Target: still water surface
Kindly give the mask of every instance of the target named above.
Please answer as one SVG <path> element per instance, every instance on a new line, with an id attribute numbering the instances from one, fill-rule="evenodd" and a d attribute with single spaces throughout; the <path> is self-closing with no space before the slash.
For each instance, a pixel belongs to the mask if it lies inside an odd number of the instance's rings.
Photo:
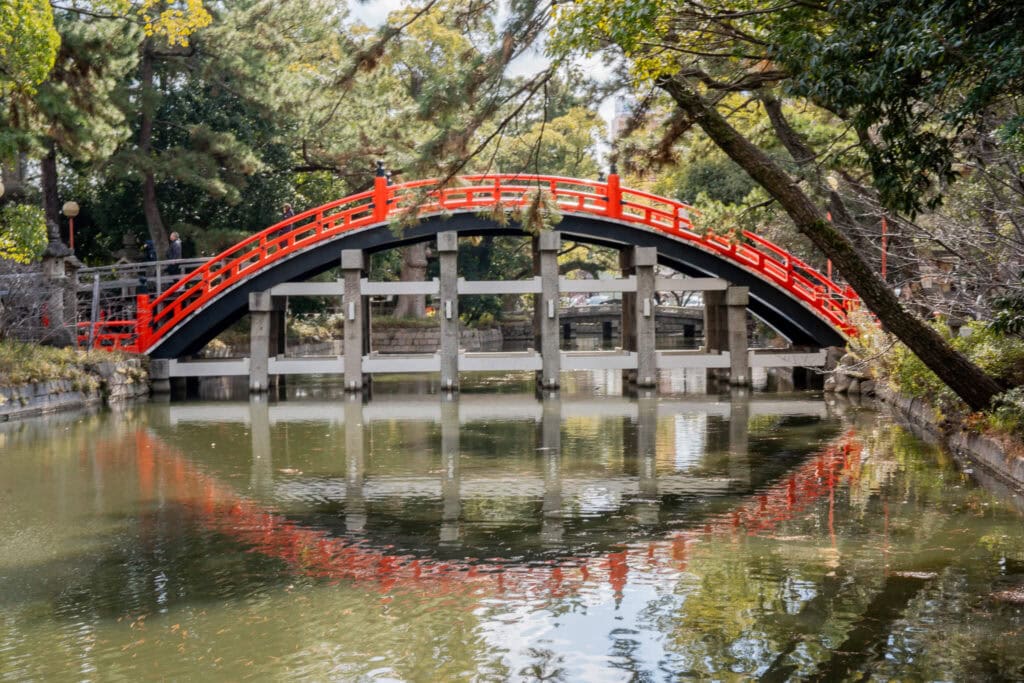
<path id="1" fill-rule="evenodd" d="M 944 454 L 877 413 L 809 395 L 682 395 L 627 399 L 589 381 L 576 381 L 557 398 L 537 398 L 520 384 L 490 381 L 454 399 L 384 384 L 369 403 L 345 400 L 335 384 L 295 384 L 284 401 L 189 401 L 0 426 L 0 680 L 559 680 L 570 681 L 810 679 L 990 680 L 1024 678 L 1024 538 L 1019 497 L 982 487 Z"/>

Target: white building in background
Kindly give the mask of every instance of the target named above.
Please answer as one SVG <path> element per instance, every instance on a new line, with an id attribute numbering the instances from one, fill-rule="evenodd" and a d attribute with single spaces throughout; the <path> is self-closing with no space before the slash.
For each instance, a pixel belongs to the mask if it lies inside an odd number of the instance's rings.
<path id="1" fill-rule="evenodd" d="M 628 126 L 635 109 L 636 101 L 632 96 L 625 95 L 616 97 L 614 103 L 614 109 L 610 127 L 610 134 L 611 142 L 614 143 Z"/>

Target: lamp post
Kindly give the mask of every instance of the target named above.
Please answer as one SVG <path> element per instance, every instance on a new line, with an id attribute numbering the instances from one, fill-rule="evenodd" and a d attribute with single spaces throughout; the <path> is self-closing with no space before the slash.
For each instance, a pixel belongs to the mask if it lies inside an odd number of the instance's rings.
<path id="1" fill-rule="evenodd" d="M 62 209 L 62 213 L 69 218 L 69 247 L 73 252 L 75 247 L 74 242 L 74 218 L 79 214 L 80 208 L 76 202 L 72 201 L 64 202 Z"/>

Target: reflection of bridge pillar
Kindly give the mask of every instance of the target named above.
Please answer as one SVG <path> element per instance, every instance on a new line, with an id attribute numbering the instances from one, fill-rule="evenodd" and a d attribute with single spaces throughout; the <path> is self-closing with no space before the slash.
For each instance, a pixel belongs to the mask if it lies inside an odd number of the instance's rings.
<path id="1" fill-rule="evenodd" d="M 249 409 L 251 436 L 251 455 L 252 459 L 250 481 L 250 488 L 258 496 L 265 500 L 273 496 L 273 465 L 269 416 L 269 404 L 266 397 L 256 395 L 250 398 Z"/>
<path id="2" fill-rule="evenodd" d="M 363 411 L 362 401 L 356 396 L 347 396 L 344 402 L 346 482 L 345 515 L 346 530 L 351 531 L 363 531 L 367 520 L 364 492 L 365 466 Z"/>
<path id="3" fill-rule="evenodd" d="M 282 301 L 275 300 L 268 291 L 249 293 L 250 331 L 250 367 L 249 386 L 250 392 L 259 393 L 268 391 L 270 387 L 269 366 L 269 358 L 283 351 L 284 326 L 282 319 L 284 314 Z"/>
<path id="4" fill-rule="evenodd" d="M 712 353 L 726 351 L 730 352 L 730 367 L 727 378 L 732 385 L 748 385 L 750 381 L 747 353 L 748 349 L 746 319 L 746 309 L 749 302 L 749 288 L 729 286 L 725 291 L 707 291 L 703 293 L 704 307 L 705 352 Z M 708 369 L 708 380 L 726 380 L 725 371 L 718 369 Z"/>
<path id="5" fill-rule="evenodd" d="M 440 277 L 440 286 L 439 293 L 441 302 L 440 315 L 440 375 L 442 387 L 448 390 L 458 389 L 459 318 L 457 262 L 458 248 L 458 237 L 456 232 L 449 231 L 437 234 L 437 244 L 439 255 Z"/>
<path id="6" fill-rule="evenodd" d="M 731 394 L 730 409 L 730 417 L 728 431 L 729 477 L 736 480 L 749 489 L 751 482 L 751 468 L 749 452 L 749 425 L 750 403 L 749 395 L 745 389 L 734 389 Z"/>
<path id="7" fill-rule="evenodd" d="M 365 259 L 362 250 L 342 250 L 341 258 L 344 286 L 343 302 L 344 316 L 344 383 L 346 391 L 361 391 L 368 382 L 362 371 L 363 353 L 367 351 L 369 342 L 365 334 L 364 318 L 367 313 L 361 290 L 361 280 L 365 266 Z"/>
<path id="8" fill-rule="evenodd" d="M 442 501 L 442 520 L 440 534 L 440 542 L 446 544 L 453 544 L 459 541 L 461 533 L 459 523 L 461 512 L 460 440 L 459 405 L 456 399 L 442 399 L 441 408 Z"/>
<path id="9" fill-rule="evenodd" d="M 564 534 L 562 478 L 561 477 L 561 402 L 557 395 L 543 399 L 542 405 L 541 434 L 540 450 L 544 457 L 544 495 L 542 505 L 542 522 L 541 537 L 544 544 L 560 544 Z"/>
<path id="10" fill-rule="evenodd" d="M 557 258 L 561 242 L 561 233 L 556 231 L 543 231 L 534 241 L 535 272 L 541 277 L 541 294 L 535 297 L 534 317 L 535 335 L 539 335 L 539 340 L 535 341 L 541 350 L 542 367 L 537 381 L 545 388 L 557 388 L 560 384 L 560 372 L 559 277 Z"/>
<path id="11" fill-rule="evenodd" d="M 635 379 L 636 386 L 647 387 L 656 386 L 657 375 L 656 364 L 656 350 L 655 275 L 654 270 L 657 260 L 657 250 L 653 247 L 636 247 L 633 260 L 637 281 L 637 291 L 633 301 L 635 350 L 637 354 L 637 371 Z"/>
<path id="12" fill-rule="evenodd" d="M 658 523 L 660 509 L 658 491 L 656 453 L 657 419 L 657 399 L 646 397 L 637 399 L 638 411 L 636 437 L 638 468 L 638 477 L 640 500 L 637 506 L 637 516 L 639 523 L 646 525 L 654 525 Z"/>

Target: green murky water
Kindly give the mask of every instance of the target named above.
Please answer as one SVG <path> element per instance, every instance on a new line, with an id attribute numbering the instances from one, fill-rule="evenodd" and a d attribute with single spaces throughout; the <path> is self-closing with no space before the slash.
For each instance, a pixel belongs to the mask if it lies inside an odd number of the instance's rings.
<path id="1" fill-rule="evenodd" d="M 486 382 L 456 399 L 384 385 L 368 404 L 345 400 L 333 384 L 296 384 L 285 401 L 191 401 L 0 426 L 0 680 L 531 680 L 606 681 L 702 679 L 733 680 L 986 680 L 1024 678 L 1024 537 L 1019 498 L 989 483 L 989 489 L 883 415 L 802 395 L 621 397 L 588 380 L 571 382 L 560 398 L 536 398 L 517 384 Z"/>

